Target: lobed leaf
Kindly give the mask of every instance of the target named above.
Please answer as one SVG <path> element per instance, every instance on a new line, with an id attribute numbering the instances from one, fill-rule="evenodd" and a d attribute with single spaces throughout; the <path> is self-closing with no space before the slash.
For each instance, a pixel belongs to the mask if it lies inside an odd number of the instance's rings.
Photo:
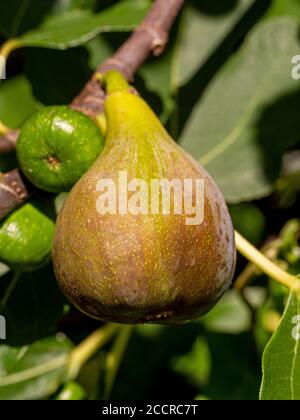
<path id="1" fill-rule="evenodd" d="M 87 10 L 71 10 L 59 15 L 55 15 L 43 22 L 40 26 L 18 38 L 21 46 L 41 47 L 45 48 L 64 49 L 81 45 L 92 39 L 102 32 L 110 32 L 131 31 L 140 23 L 148 9 L 150 4 L 149 0 L 123 0 L 114 6 L 101 12 L 94 14 Z"/>
<path id="2" fill-rule="evenodd" d="M 300 400 L 300 333 L 300 303 L 299 299 L 295 294 L 291 293 L 281 322 L 266 348 L 263 357 L 263 377 L 260 395 L 261 400 Z"/>
<path id="3" fill-rule="evenodd" d="M 234 203 L 264 197 L 272 191 L 274 180 L 278 175 L 284 150 L 299 141 L 300 121 L 298 117 L 297 104 L 300 96 L 299 83 L 291 77 L 291 58 L 299 48 L 299 22 L 291 17 L 268 19 L 255 27 L 239 51 L 226 64 L 208 87 L 204 95 L 199 101 L 185 127 L 180 140 L 181 145 L 204 165 L 220 186 L 229 202 Z"/>
<path id="4" fill-rule="evenodd" d="M 0 345 L 0 400 L 25 400 L 46 398 L 55 392 L 65 379 L 65 370 L 68 359 L 68 355 L 72 347 L 70 342 L 62 333 L 55 336 L 46 338 L 36 342 L 31 345 L 19 347 L 12 347 L 5 345 Z"/>

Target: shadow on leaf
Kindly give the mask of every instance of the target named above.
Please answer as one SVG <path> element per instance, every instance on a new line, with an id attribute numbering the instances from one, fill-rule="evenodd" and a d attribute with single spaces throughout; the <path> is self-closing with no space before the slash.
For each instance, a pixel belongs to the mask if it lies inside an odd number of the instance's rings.
<path id="1" fill-rule="evenodd" d="M 268 179 L 272 182 L 278 177 L 281 166 L 283 153 L 290 148 L 295 145 L 300 141 L 300 120 L 299 115 L 300 89 L 292 92 L 281 97 L 263 109 L 255 124 L 255 128 L 257 132 L 256 141 L 262 152 L 262 156 L 265 174 Z"/>

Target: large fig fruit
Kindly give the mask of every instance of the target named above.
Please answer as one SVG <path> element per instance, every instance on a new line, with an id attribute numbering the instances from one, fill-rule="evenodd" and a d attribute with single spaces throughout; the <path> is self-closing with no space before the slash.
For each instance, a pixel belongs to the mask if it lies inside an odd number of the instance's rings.
<path id="1" fill-rule="evenodd" d="M 59 283 L 66 296 L 83 312 L 97 319 L 120 323 L 178 323 L 188 321 L 207 312 L 231 285 L 235 264 L 235 250 L 233 226 L 223 196 L 214 182 L 202 167 L 172 140 L 150 108 L 127 84 L 120 74 L 110 71 L 104 78 L 107 92 L 105 107 L 108 129 L 106 144 L 103 152 L 91 168 L 75 186 L 66 201 L 58 219 L 53 251 L 55 271 Z M 157 191 L 149 187 L 165 185 Z M 180 193 L 180 185 L 186 186 Z"/>

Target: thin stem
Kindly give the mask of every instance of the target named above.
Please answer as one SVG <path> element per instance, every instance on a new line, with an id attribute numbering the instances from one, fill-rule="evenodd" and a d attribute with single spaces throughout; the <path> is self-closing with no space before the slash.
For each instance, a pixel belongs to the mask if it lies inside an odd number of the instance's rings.
<path id="1" fill-rule="evenodd" d="M 95 116 L 94 120 L 100 131 L 103 136 L 105 137 L 107 133 L 107 123 L 106 118 L 104 113 L 102 113 Z"/>
<path id="2" fill-rule="evenodd" d="M 109 324 L 95 331 L 80 344 L 71 352 L 68 365 L 68 369 L 67 376 L 69 380 L 75 380 L 82 366 L 102 347 L 111 339 L 121 326 L 114 324 Z"/>
<path id="3" fill-rule="evenodd" d="M 0 303 L 0 312 L 1 312 L 5 309 L 8 302 L 16 286 L 21 275 L 21 271 L 16 271 L 3 297 L 3 298 Z"/>
<path id="4" fill-rule="evenodd" d="M 20 47 L 21 45 L 21 44 L 18 40 L 14 39 L 11 39 L 7 41 L 0 47 L 0 56 L 2 56 L 6 58 L 7 59 L 13 50 L 14 50 Z"/>
<path id="5" fill-rule="evenodd" d="M 244 289 L 254 276 L 257 271 L 257 269 L 252 263 L 248 263 L 246 267 L 241 273 L 235 281 L 234 283 L 234 287 L 238 290 L 241 291 Z"/>
<path id="6" fill-rule="evenodd" d="M 104 74 L 98 73 L 96 75 L 97 80 L 100 82 L 105 89 L 106 93 L 109 94 L 128 90 L 130 87 L 127 81 L 124 76 L 120 72 L 113 70 L 109 70 L 108 72 Z"/>
<path id="7" fill-rule="evenodd" d="M 5 73 L 6 62 L 8 58 L 12 51 L 16 49 L 20 46 L 20 42 L 14 39 L 11 39 L 7 41 L 0 47 L 0 58 L 2 58 L 0 61 L 0 79 L 4 77 Z M 4 61 L 3 59 L 4 57 Z"/>
<path id="8" fill-rule="evenodd" d="M 251 263 L 249 263 L 239 276 L 235 282 L 234 285 L 236 289 L 240 291 L 245 288 L 248 283 L 250 282 L 253 277 L 259 273 L 259 271 L 256 266 Z M 265 255 L 268 259 L 272 260 L 276 258 L 280 246 L 282 241 L 279 239 L 275 239 L 269 243 L 264 247 L 261 249 L 261 253 Z"/>
<path id="9" fill-rule="evenodd" d="M 108 354 L 106 364 L 106 373 L 105 384 L 104 399 L 108 399 L 110 395 L 120 366 L 129 341 L 129 339 L 133 330 L 133 325 L 128 325 L 122 327 L 119 334 L 116 339 L 112 349 L 110 353 Z"/>
<path id="10" fill-rule="evenodd" d="M 296 293 L 300 293 L 300 280 L 295 276 L 291 275 L 283 270 L 267 258 L 244 238 L 237 232 L 235 232 L 235 237 L 237 250 L 264 273 L 279 283 L 296 292 Z"/>

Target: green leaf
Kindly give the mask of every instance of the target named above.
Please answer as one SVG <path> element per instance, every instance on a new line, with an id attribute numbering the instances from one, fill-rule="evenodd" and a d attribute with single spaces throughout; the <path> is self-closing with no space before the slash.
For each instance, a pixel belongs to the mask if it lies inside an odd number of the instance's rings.
<path id="1" fill-rule="evenodd" d="M 294 16 L 300 19 L 300 4 L 299 0 L 273 0 L 270 8 L 268 12 L 267 17 L 278 16 L 287 15 Z"/>
<path id="2" fill-rule="evenodd" d="M 8 266 L 0 262 L 0 277 L 1 277 L 8 273 L 10 269 L 9 268 Z"/>
<path id="3" fill-rule="evenodd" d="M 264 215 L 262 211 L 255 204 L 251 203 L 239 203 L 241 204 L 234 205 L 230 207 L 230 213 L 235 229 L 253 244 L 260 245 L 264 235 L 266 226 L 266 220 Z"/>
<path id="4" fill-rule="evenodd" d="M 220 186 L 229 202 L 235 203 L 265 196 L 272 192 L 274 179 L 278 176 L 283 151 L 299 140 L 300 122 L 296 105 L 300 100 L 299 83 L 291 78 L 291 58 L 299 48 L 299 26 L 297 21 L 291 18 L 276 18 L 257 25 L 248 37 L 242 47 L 230 61 L 223 67 L 196 106 L 181 136 L 181 145 L 204 165 Z"/>
<path id="5" fill-rule="evenodd" d="M 101 382 L 103 379 L 103 375 L 105 368 L 105 364 L 106 356 L 105 352 L 99 352 L 98 355 L 90 359 L 81 369 L 78 377 L 78 381 L 85 391 L 87 400 L 98 400 L 101 396 Z"/>
<path id="6" fill-rule="evenodd" d="M 180 375 L 170 375 L 169 367 L 171 358 L 175 355 L 179 357 L 189 352 L 199 333 L 199 324 L 191 323 L 184 326 L 176 326 L 165 327 L 157 325 L 141 325 L 137 327 L 129 344 L 128 350 L 124 356 L 124 361 L 121 366 L 119 371 L 117 383 L 111 396 L 112 399 L 148 399 L 150 394 L 152 399 L 178 399 L 183 398 L 183 384 Z M 191 394 L 187 394 L 192 398 L 195 394 Z"/>
<path id="7" fill-rule="evenodd" d="M 51 17 L 44 22 L 37 28 L 23 35 L 18 39 L 22 46 L 27 46 L 60 49 L 64 49 L 81 45 L 92 39 L 102 32 L 109 32 L 128 31 L 132 30 L 140 23 L 148 9 L 150 3 L 149 0 L 123 0 L 114 6 L 101 12 L 96 14 L 83 10 L 73 10 Z"/>
<path id="8" fill-rule="evenodd" d="M 17 76 L 0 84 L 0 119 L 12 128 L 17 128 L 23 124 L 26 119 L 40 108 L 40 104 L 35 99 L 32 94 L 31 86 L 27 79 L 23 76 Z"/>
<path id="9" fill-rule="evenodd" d="M 237 24 L 254 3 L 254 0 L 244 0 L 240 1 L 233 8 L 231 0 L 223 0 L 221 7 L 219 2 L 211 2 L 211 0 L 197 0 L 186 6 L 180 19 L 178 35 L 175 42 L 171 42 L 166 51 L 160 58 L 156 58 L 149 61 L 140 69 L 139 73 L 144 80 L 148 89 L 160 96 L 163 104 L 163 112 L 160 119 L 165 123 L 173 112 L 176 104 L 173 96 L 176 94 L 179 87 L 187 83 L 207 61 L 210 57 L 218 48 L 222 44 L 229 34 L 233 34 L 225 49 L 227 56 L 231 49 L 238 41 L 242 36 L 241 31 L 236 29 Z"/>
<path id="10" fill-rule="evenodd" d="M 140 69 L 139 74 L 143 78 L 148 89 L 153 92 L 160 96 L 163 106 L 163 112 L 161 116 L 162 123 L 165 123 L 173 110 L 175 105 L 175 102 L 172 96 L 171 80 L 172 76 L 171 72 L 172 70 L 172 66 L 173 54 L 174 50 L 171 46 L 163 55 L 161 58 L 151 60 L 148 62 Z"/>
<path id="11" fill-rule="evenodd" d="M 100 35 L 88 42 L 85 46 L 89 53 L 89 65 L 92 70 L 96 70 L 100 63 L 104 62 L 107 58 L 111 56 L 113 52 L 113 48 L 106 42 L 102 35 Z"/>
<path id="12" fill-rule="evenodd" d="M 208 331 L 219 333 L 238 334 L 249 331 L 251 324 L 251 312 L 240 296 L 237 291 L 229 291 L 213 309 L 198 321 L 205 326 Z"/>
<path id="13" fill-rule="evenodd" d="M 43 339 L 28 346 L 18 347 L 11 347 L 4 345 L 0 345 L 0 400 L 29 400 L 46 398 L 56 391 L 65 379 L 65 370 L 68 359 L 68 355 L 72 347 L 70 341 L 62 334 L 57 334 L 56 336 Z"/>
<path id="14" fill-rule="evenodd" d="M 0 32 L 8 38 L 16 37 L 17 36 L 32 29 L 38 25 L 48 16 L 64 12 L 68 10 L 81 9 L 93 10 L 96 4 L 96 0 L 18 0 L 11 0 L 8 7 L 4 0 L 0 2 Z"/>
<path id="15" fill-rule="evenodd" d="M 280 255 L 288 262 L 289 266 L 289 271 L 296 275 L 299 273 L 300 259 L 300 243 L 299 239 L 300 225 L 300 219 L 290 219 L 283 228 L 280 233 L 280 238 L 282 243 L 280 249 Z"/>
<path id="16" fill-rule="evenodd" d="M 295 203 L 297 199 L 298 195 L 300 191 L 300 150 L 293 150 L 286 153 L 283 158 L 283 165 L 280 178 L 276 181 L 276 191 L 277 201 L 279 201 L 279 208 L 285 208 L 292 207 Z"/>
<path id="17" fill-rule="evenodd" d="M 187 83 L 207 60 L 214 51 L 219 47 L 222 42 L 246 12 L 253 4 L 255 0 L 242 0 L 238 2 L 231 8 L 233 2 L 229 0 L 222 1 L 222 6 L 217 2 L 213 2 L 210 0 L 197 0 L 194 5 L 186 8 L 182 17 L 180 35 L 176 47 L 173 69 L 173 85 L 178 87 Z"/>
<path id="18" fill-rule="evenodd" d="M 8 38 L 15 37 L 20 34 L 31 29 L 37 25 L 51 9 L 53 5 L 53 0 L 10 0 L 9 2 L 1 0 L 0 5 L 0 32 Z"/>
<path id="19" fill-rule="evenodd" d="M 296 295 L 291 292 L 281 323 L 271 339 L 266 348 L 263 357 L 263 378 L 260 396 L 261 400 L 300 400 L 300 327 L 300 302 Z"/>
<path id="20" fill-rule="evenodd" d="M 77 9 L 85 9 L 92 10 L 95 8 L 97 0 L 56 0 L 54 8 L 54 13 L 59 13 L 63 11 Z"/>
<path id="21" fill-rule="evenodd" d="M 5 316 L 7 324 L 7 344 L 17 346 L 30 343 L 44 336 L 54 330 L 58 321 L 60 320 L 64 312 L 65 301 L 57 285 L 52 268 L 50 266 L 34 272 L 24 273 L 13 286 L 12 281 L 14 273 L 10 272 L 0 279 L 0 311 L 1 315 Z"/>
<path id="22" fill-rule="evenodd" d="M 212 368 L 211 372 L 209 385 L 201 391 L 205 396 L 212 400 L 257 400 L 259 392 L 259 388 L 261 380 L 260 373 L 261 368 L 259 359 L 254 356 L 255 349 L 251 335 L 245 333 L 240 335 L 222 334 L 206 334 L 211 356 L 211 364 Z"/>
<path id="23" fill-rule="evenodd" d="M 202 337 L 197 337 L 197 338 L 190 352 L 184 355 L 175 357 L 171 362 L 174 371 L 184 376 L 191 382 L 196 385 L 201 386 L 206 385 L 209 380 L 211 369 L 211 361 L 209 348 L 206 340 Z"/>
<path id="24" fill-rule="evenodd" d="M 41 102 L 46 105 L 64 105 L 71 102 L 75 96 L 79 93 L 84 85 L 90 77 L 91 73 L 88 67 L 87 57 L 87 52 L 82 46 L 65 51 L 36 48 L 27 49 L 25 53 L 25 74 L 31 84 L 34 96 Z M 59 75 L 59 77 L 53 77 L 53 75 Z"/>

